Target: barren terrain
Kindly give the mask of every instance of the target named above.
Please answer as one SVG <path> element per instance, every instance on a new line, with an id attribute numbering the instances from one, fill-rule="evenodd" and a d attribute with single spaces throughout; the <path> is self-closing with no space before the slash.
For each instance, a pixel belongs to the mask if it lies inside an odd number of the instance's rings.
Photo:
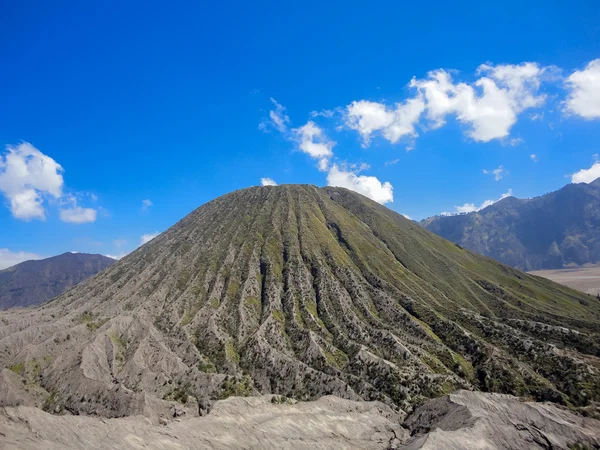
<path id="1" fill-rule="evenodd" d="M 531 274 L 543 277 L 572 288 L 589 294 L 596 295 L 600 293 L 600 265 L 564 269 L 532 271 Z"/>

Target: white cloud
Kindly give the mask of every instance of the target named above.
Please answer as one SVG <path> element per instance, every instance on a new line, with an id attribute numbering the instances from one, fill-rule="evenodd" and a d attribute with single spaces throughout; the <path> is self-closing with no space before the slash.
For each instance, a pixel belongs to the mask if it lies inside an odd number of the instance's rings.
<path id="1" fill-rule="evenodd" d="M 140 238 L 140 245 L 143 245 L 150 241 L 156 237 L 161 233 L 158 232 L 153 232 L 155 233 L 150 233 L 142 235 Z"/>
<path id="2" fill-rule="evenodd" d="M 319 161 L 317 166 L 319 171 L 324 172 L 325 172 L 328 170 L 329 164 L 329 159 L 325 158 L 321 158 Z"/>
<path id="3" fill-rule="evenodd" d="M 588 63 L 584 70 L 573 72 L 565 81 L 567 87 L 570 91 L 569 95 L 565 103 L 565 112 L 575 114 L 587 119 L 600 118 L 600 59 L 596 59 Z"/>
<path id="4" fill-rule="evenodd" d="M 391 106 L 381 103 L 364 100 L 355 101 L 346 107 L 345 125 L 359 133 L 363 140 L 363 146 L 368 146 L 374 133 L 380 132 L 383 137 L 392 143 L 396 143 L 403 137 L 416 138 L 417 134 L 415 127 L 424 113 L 429 121 L 429 128 L 437 128 L 443 126 L 449 116 L 455 116 L 457 120 L 467 126 L 466 134 L 476 141 L 487 142 L 494 139 L 506 138 L 520 113 L 527 109 L 541 106 L 547 97 L 538 93 L 542 81 L 549 78 L 554 68 L 548 67 L 540 67 L 535 63 L 528 62 L 516 65 L 499 65 L 483 64 L 477 70 L 478 79 L 474 83 L 454 82 L 450 71 L 441 69 L 430 72 L 425 79 L 412 79 L 409 85 L 417 94 L 402 103 Z M 513 139 L 506 142 L 512 146 L 521 143 L 522 139 Z"/>
<path id="5" fill-rule="evenodd" d="M 386 166 L 393 165 L 397 164 L 400 160 L 401 159 L 396 159 L 388 161 L 387 161 L 383 164 Z"/>
<path id="6" fill-rule="evenodd" d="M 536 154 L 532 154 L 531 153 L 530 158 L 533 162 L 538 162 L 538 159 Z"/>
<path id="7" fill-rule="evenodd" d="M 73 195 L 69 195 L 60 200 L 62 204 L 68 206 L 60 208 L 59 214 L 61 221 L 68 223 L 79 224 L 95 222 L 97 217 L 97 210 L 90 208 L 84 208 L 77 205 L 77 198 Z"/>
<path id="8" fill-rule="evenodd" d="M 72 195 L 63 197 L 64 180 L 62 175 L 63 169 L 55 160 L 41 152 L 29 143 L 23 142 L 16 146 L 7 145 L 7 154 L 0 156 L 0 190 L 8 200 L 10 210 L 15 218 L 28 221 L 34 219 L 45 220 L 46 216 L 44 205 L 45 199 L 49 197 L 59 199 L 61 204 L 71 205 L 60 210 L 60 217 L 62 221 L 72 223 L 84 223 L 96 221 L 97 210 L 90 208 L 83 208 L 77 205 L 76 197 Z M 97 199 L 96 195 L 88 193 L 87 195 L 93 200 Z"/>
<path id="9" fill-rule="evenodd" d="M 458 120 L 469 127 L 466 134 L 476 141 L 487 142 L 491 140 L 507 137 L 512 126 L 516 123 L 518 114 L 526 109 L 539 106 L 545 102 L 545 96 L 537 94 L 545 68 L 541 68 L 535 63 L 525 63 L 518 65 L 501 65 L 495 66 L 484 64 L 478 68 L 477 74 L 482 76 L 472 85 L 462 82 L 455 84 L 449 72 L 442 69 L 430 72 L 427 78 L 421 80 L 413 79 L 410 85 L 421 93 L 426 100 L 427 116 L 434 128 L 442 126 L 449 115 L 455 115 Z"/>
<path id="10" fill-rule="evenodd" d="M 425 106 L 422 98 L 419 96 L 408 100 L 404 103 L 397 103 L 394 108 L 388 108 L 385 104 L 365 100 L 355 101 L 347 106 L 346 121 L 346 125 L 350 128 L 356 130 L 363 137 L 363 147 L 369 145 L 372 134 L 379 131 L 385 139 L 394 144 L 398 142 L 400 138 L 407 136 L 413 138 L 417 136 L 415 126 L 424 110 Z"/>
<path id="11" fill-rule="evenodd" d="M 317 169 L 323 172 L 327 172 L 327 181 L 329 186 L 341 186 L 358 192 L 380 203 L 385 203 L 393 201 L 393 186 L 388 182 L 382 183 L 374 176 L 359 175 L 360 171 L 369 169 L 369 165 L 364 163 L 357 165 L 346 165 L 342 168 L 336 164 L 331 165 L 331 160 L 334 156 L 333 148 L 337 143 L 328 138 L 322 129 L 314 121 L 310 120 L 301 127 L 288 130 L 287 126 L 289 119 L 286 115 L 285 127 L 278 128 L 287 138 L 295 141 L 301 151 L 317 161 Z M 321 112 L 312 112 L 313 117 L 322 116 L 330 119 L 339 110 L 333 111 L 325 110 Z M 386 136 L 392 136 L 396 131 L 397 124 L 389 124 L 384 132 Z M 261 178 L 261 185 L 276 185 L 275 181 L 269 178 Z M 267 126 L 262 123 L 261 127 Z"/>
<path id="12" fill-rule="evenodd" d="M 467 213 L 472 212 L 479 211 L 505 198 L 512 196 L 512 189 L 509 189 L 506 193 L 502 194 L 500 198 L 496 200 L 488 200 L 484 201 L 481 205 L 477 206 L 473 203 L 466 203 L 461 206 L 456 206 L 455 208 L 458 213 Z M 442 215 L 446 215 L 444 212 Z"/>
<path id="13" fill-rule="evenodd" d="M 0 270 L 4 269 L 28 260 L 36 260 L 43 259 L 44 257 L 34 253 L 30 253 L 21 251 L 17 252 L 12 252 L 6 248 L 0 248 Z"/>
<path id="14" fill-rule="evenodd" d="M 60 210 L 60 219 L 64 222 L 68 223 L 79 224 L 95 222 L 97 215 L 97 211 L 92 208 L 85 208 L 78 206 L 73 206 L 75 207 Z"/>
<path id="15" fill-rule="evenodd" d="M 261 178 L 261 185 L 264 186 L 277 186 L 277 184 L 273 179 L 269 178 Z"/>
<path id="16" fill-rule="evenodd" d="M 456 206 L 455 208 L 457 212 L 462 213 L 467 213 L 477 211 L 482 208 L 477 208 L 474 203 L 466 203 L 461 206 Z"/>
<path id="17" fill-rule="evenodd" d="M 376 177 L 372 176 L 358 175 L 354 172 L 341 169 L 337 164 L 333 164 L 329 170 L 327 177 L 327 182 L 329 186 L 343 187 L 359 193 L 366 196 L 379 203 L 384 204 L 393 201 L 393 186 L 388 182 L 381 183 Z"/>
<path id="18" fill-rule="evenodd" d="M 117 260 L 119 260 L 128 255 L 128 253 L 122 253 L 117 255 L 109 254 L 105 254 L 104 256 Z"/>
<path id="19" fill-rule="evenodd" d="M 300 150 L 308 154 L 311 158 L 319 160 L 318 168 L 322 171 L 326 171 L 329 164 L 329 159 L 334 155 L 332 150 L 336 143 L 336 142 L 329 140 L 324 133 L 321 128 L 316 125 L 313 121 L 309 121 L 303 126 L 293 130 L 296 136 Z"/>
<path id="20" fill-rule="evenodd" d="M 16 218 L 28 221 L 32 219 L 36 219 L 45 220 L 45 213 L 43 205 L 43 200 L 39 192 L 33 189 L 27 189 L 22 191 L 15 193 L 10 196 L 10 208 L 13 215 Z"/>
<path id="21" fill-rule="evenodd" d="M 142 210 L 145 210 L 152 206 L 153 204 L 149 199 L 145 199 L 143 200 L 142 201 Z"/>
<path id="22" fill-rule="evenodd" d="M 503 178 L 504 174 L 507 173 L 501 164 L 497 169 L 489 170 L 483 169 L 483 173 L 486 174 L 493 174 L 494 176 L 495 181 L 498 181 Z"/>
<path id="23" fill-rule="evenodd" d="M 539 112 L 541 113 L 533 113 L 529 116 L 530 120 L 535 121 L 539 121 L 543 120 L 544 116 L 544 112 Z"/>
<path id="24" fill-rule="evenodd" d="M 589 183 L 595 180 L 600 177 L 600 162 L 596 161 L 589 169 L 583 169 L 573 174 L 571 179 L 572 183 Z"/>
<path id="25" fill-rule="evenodd" d="M 23 142 L 16 146 L 7 145 L 7 154 L 0 156 L 0 190 L 8 200 L 10 209 L 15 218 L 28 221 L 34 219 L 45 220 L 44 197 L 48 196 L 59 198 L 62 194 L 63 183 L 62 168 L 56 161 L 44 154 L 27 142 Z"/>
<path id="26" fill-rule="evenodd" d="M 504 139 L 506 140 L 502 141 L 502 145 L 508 145 L 514 147 L 519 145 L 525 142 L 524 139 L 520 138 L 512 138 L 510 139 Z"/>
<path id="27" fill-rule="evenodd" d="M 335 115 L 336 111 L 337 110 L 329 110 L 325 109 L 321 111 L 311 111 L 310 116 L 314 118 L 320 116 L 326 118 L 331 118 Z"/>
<path id="28" fill-rule="evenodd" d="M 285 107 L 278 103 L 274 98 L 270 98 L 270 100 L 275 106 L 274 110 L 269 111 L 269 120 L 263 120 L 259 125 L 260 130 L 268 132 L 269 128 L 269 125 L 273 127 L 279 131 L 283 133 L 287 131 L 287 127 L 290 121 L 289 116 L 285 114 Z"/>

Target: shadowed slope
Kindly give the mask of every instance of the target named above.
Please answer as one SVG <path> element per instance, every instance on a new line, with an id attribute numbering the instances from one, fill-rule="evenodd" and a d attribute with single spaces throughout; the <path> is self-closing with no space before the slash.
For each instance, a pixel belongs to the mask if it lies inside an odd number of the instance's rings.
<path id="1" fill-rule="evenodd" d="M 457 215 L 435 216 L 422 221 L 421 225 L 433 232 L 462 246 L 523 270 L 530 270 L 561 268 L 566 265 L 581 265 L 600 261 L 600 178 L 591 183 L 569 184 L 557 191 L 529 199 L 505 198 L 479 211 Z"/>
<path id="2" fill-rule="evenodd" d="M 82 281 L 94 275 L 115 262 L 112 258 L 97 254 L 73 253 L 69 252 L 45 259 L 26 261 L 0 271 L 0 310 L 15 307 L 37 306 L 63 293 Z"/>
<path id="3" fill-rule="evenodd" d="M 52 411 L 67 410 L 109 416 L 161 412 L 176 400 L 200 412 L 216 399 L 234 395 L 277 393 L 304 400 L 330 394 L 350 399 L 379 400 L 407 411 L 424 400 L 460 388 L 491 390 L 583 406 L 600 399 L 599 345 L 600 301 L 573 290 L 521 272 L 459 248 L 384 207 L 346 189 L 293 185 L 244 189 L 224 196 L 197 209 L 170 229 L 97 276 L 37 310 L 0 314 L 0 365 L 12 368 L 2 373 L 6 404 L 9 394 Z"/>

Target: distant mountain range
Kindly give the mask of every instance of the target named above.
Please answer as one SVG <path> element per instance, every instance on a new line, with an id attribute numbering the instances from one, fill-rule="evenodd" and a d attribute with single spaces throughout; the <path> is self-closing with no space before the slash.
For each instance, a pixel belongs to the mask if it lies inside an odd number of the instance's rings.
<path id="1" fill-rule="evenodd" d="M 0 310 L 15 307 L 23 307 L 41 304 L 63 293 L 82 281 L 94 275 L 115 262 L 112 258 L 97 254 L 73 253 L 65 253 L 60 255 L 40 260 L 32 260 L 24 262 L 0 271 Z"/>
<path id="2" fill-rule="evenodd" d="M 531 199 L 506 198 L 480 211 L 460 215 L 432 217 L 420 222 L 425 228 L 468 249 L 498 260 L 513 267 L 524 270 L 555 269 L 570 265 L 580 265 L 600 262 L 600 178 L 591 183 L 569 184 L 559 190 Z"/>

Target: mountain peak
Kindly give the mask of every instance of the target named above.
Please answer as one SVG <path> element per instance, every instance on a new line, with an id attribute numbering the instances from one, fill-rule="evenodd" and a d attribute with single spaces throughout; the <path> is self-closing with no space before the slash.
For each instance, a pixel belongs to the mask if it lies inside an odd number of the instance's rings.
<path id="1" fill-rule="evenodd" d="M 305 401 L 330 394 L 353 400 L 379 400 L 400 411 L 410 411 L 424 400 L 460 388 L 509 392 L 578 404 L 597 398 L 597 392 L 581 398 L 573 394 L 599 381 L 595 372 L 576 362 L 578 352 L 600 352 L 595 336 L 600 316 L 600 304 L 584 295 L 515 270 L 462 249 L 375 202 L 346 189 L 305 185 L 250 188 L 230 193 L 201 206 L 165 232 L 100 273 L 38 309 L 0 316 L 0 334 L 9 353 L 0 353 L 0 364 L 18 367 L 20 377 L 34 377 L 52 403 L 49 408 L 111 417 L 144 413 L 146 403 L 168 410 L 176 400 L 188 408 L 205 411 L 215 400 L 231 396 L 275 393 Z M 570 347 L 564 362 L 553 364 L 556 345 Z M 555 331 L 566 323 L 579 333 L 567 335 Z M 574 369 L 565 376 L 564 364 Z"/>
<path id="2" fill-rule="evenodd" d="M 62 254 L 39 260 L 29 260 L 0 271 L 0 310 L 15 307 L 27 307 L 41 304 L 59 295 L 84 280 L 106 268 L 116 260 L 101 255 L 67 252 Z"/>

